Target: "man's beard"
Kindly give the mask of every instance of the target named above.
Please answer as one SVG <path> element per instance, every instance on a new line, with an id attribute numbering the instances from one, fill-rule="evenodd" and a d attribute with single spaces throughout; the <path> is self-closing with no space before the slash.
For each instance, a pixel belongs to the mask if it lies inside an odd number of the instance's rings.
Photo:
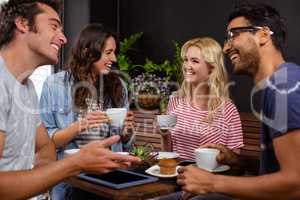
<path id="1" fill-rule="evenodd" d="M 238 74 L 248 75 L 253 76 L 257 73 L 259 64 L 260 62 L 260 57 L 257 48 L 253 47 L 252 48 L 247 50 L 247 52 L 246 52 L 242 49 L 243 50 L 239 50 L 240 61 L 234 65 L 234 72 Z"/>

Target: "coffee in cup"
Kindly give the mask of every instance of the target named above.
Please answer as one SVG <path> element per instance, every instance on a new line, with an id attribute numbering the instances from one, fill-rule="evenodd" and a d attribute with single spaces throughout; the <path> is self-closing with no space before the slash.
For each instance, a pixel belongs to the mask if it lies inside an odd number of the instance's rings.
<path id="1" fill-rule="evenodd" d="M 216 159 L 218 155 L 221 152 L 217 149 L 211 148 L 198 148 L 196 149 L 195 150 L 195 160 L 198 167 L 204 169 L 208 171 L 212 171 L 214 169 L 218 166 L 218 163 Z"/>
<path id="2" fill-rule="evenodd" d="M 168 175 L 173 174 L 175 174 L 177 165 L 177 160 L 174 158 L 167 158 L 163 159 L 160 159 L 158 163 L 158 164 L 160 168 L 160 174 Z"/>
<path id="3" fill-rule="evenodd" d="M 177 159 L 179 156 L 180 155 L 174 152 L 159 152 L 158 157 L 157 155 L 158 163 L 158 164 L 160 168 L 160 174 L 168 175 L 173 174 L 175 174 L 177 165 Z"/>

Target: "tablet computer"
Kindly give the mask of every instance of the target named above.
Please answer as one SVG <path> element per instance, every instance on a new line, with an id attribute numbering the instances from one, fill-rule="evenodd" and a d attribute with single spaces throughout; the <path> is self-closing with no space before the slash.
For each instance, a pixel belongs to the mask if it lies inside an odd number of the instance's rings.
<path id="1" fill-rule="evenodd" d="M 84 180 L 98 184 L 104 185 L 115 189 L 121 189 L 125 188 L 142 184 L 154 182 L 158 180 L 158 178 L 138 173 L 126 170 L 117 170 L 101 175 L 82 173 L 78 175 L 79 178 Z"/>

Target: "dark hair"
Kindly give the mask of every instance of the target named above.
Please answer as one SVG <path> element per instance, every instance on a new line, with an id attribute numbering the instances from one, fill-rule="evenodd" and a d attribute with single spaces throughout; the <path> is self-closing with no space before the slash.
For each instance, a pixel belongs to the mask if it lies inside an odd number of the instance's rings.
<path id="1" fill-rule="evenodd" d="M 14 32 L 16 28 L 15 24 L 15 20 L 17 17 L 21 17 L 27 20 L 28 20 L 28 24 L 30 28 L 30 30 L 34 30 L 35 28 L 35 19 L 36 15 L 37 15 L 43 12 L 43 11 L 38 4 L 38 3 L 45 4 L 49 6 L 55 10 L 56 12 L 60 13 L 61 9 L 61 4 L 59 0 L 10 0 L 7 2 L 2 4 L 0 12 L 0 48 L 7 44 L 12 40 L 14 36 Z"/>
<path id="2" fill-rule="evenodd" d="M 286 37 L 286 27 L 285 20 L 281 17 L 279 12 L 274 8 L 269 5 L 262 3 L 257 3 L 243 2 L 240 4 L 235 6 L 234 10 L 229 14 L 228 22 L 229 22 L 234 19 L 234 18 L 243 16 L 244 17 L 252 24 L 250 25 L 259 26 L 266 26 L 270 28 L 270 30 L 274 32 L 272 36 L 272 40 L 275 47 L 277 49 L 283 53 L 284 52 L 284 48 Z"/>
<path id="3" fill-rule="evenodd" d="M 101 24 L 90 24 L 81 30 L 75 43 L 71 50 L 66 67 L 74 86 L 72 90 L 74 94 L 74 100 L 75 106 L 80 107 L 86 108 L 85 98 L 93 96 L 92 92 L 86 87 L 76 87 L 76 84 L 85 81 L 90 81 L 92 77 L 92 67 L 94 62 L 98 61 L 101 57 L 101 53 L 104 48 L 105 43 L 108 38 L 113 37 L 116 41 L 116 36 L 110 29 L 105 26 Z M 123 87 L 119 75 L 115 73 L 111 73 L 101 76 L 97 76 L 96 84 L 94 86 L 97 90 L 99 100 L 99 94 L 101 87 L 100 78 L 103 78 L 103 89 L 104 107 L 108 107 L 107 106 L 109 102 L 114 107 L 119 107 L 123 106 L 124 100 Z M 73 91 L 75 87 L 77 91 Z"/>

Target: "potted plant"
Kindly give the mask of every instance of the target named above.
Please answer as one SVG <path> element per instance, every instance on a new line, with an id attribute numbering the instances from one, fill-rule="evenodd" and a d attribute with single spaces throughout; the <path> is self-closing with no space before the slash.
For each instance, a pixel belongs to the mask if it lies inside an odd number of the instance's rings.
<path id="1" fill-rule="evenodd" d="M 153 74 L 142 73 L 133 79 L 134 96 L 137 104 L 136 107 L 140 107 L 144 109 L 152 109 L 159 108 L 160 104 L 161 104 L 161 100 L 169 94 L 168 87 L 168 83 L 165 78 L 158 77 L 157 75 Z"/>
<path id="2" fill-rule="evenodd" d="M 143 33 L 136 33 L 120 42 L 120 52 L 118 56 L 118 62 L 120 70 L 130 76 L 131 74 L 135 78 L 128 77 L 129 83 L 128 87 L 133 95 L 133 99 L 136 107 L 140 107 L 144 109 L 151 109 L 160 108 L 161 110 L 165 110 L 168 101 L 168 97 L 175 84 L 175 89 L 178 89 L 178 86 L 173 82 L 177 83 L 180 82 L 182 78 L 181 73 L 181 65 L 180 48 L 177 42 L 173 42 L 175 53 L 172 61 L 166 60 L 161 63 L 156 63 L 146 57 L 144 64 L 134 64 L 129 57 L 128 52 L 132 50 L 133 45 L 142 37 Z M 137 72 L 137 70 L 140 74 L 136 76 L 133 72 Z"/>

